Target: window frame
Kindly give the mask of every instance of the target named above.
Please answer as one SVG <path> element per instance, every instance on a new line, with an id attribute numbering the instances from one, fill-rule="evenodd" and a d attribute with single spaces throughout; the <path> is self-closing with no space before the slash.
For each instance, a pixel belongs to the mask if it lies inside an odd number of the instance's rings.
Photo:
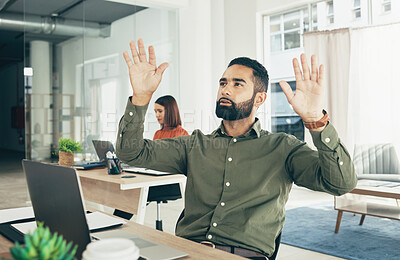
<path id="1" fill-rule="evenodd" d="M 361 1 L 359 0 L 353 0 L 352 11 L 353 16 L 353 20 L 360 20 L 362 16 L 361 5 Z M 358 5 L 356 5 L 356 1 L 358 1 Z M 358 15 L 360 16 L 357 16 Z"/>
<path id="2" fill-rule="evenodd" d="M 333 1 L 327 1 L 326 4 L 326 12 L 327 24 L 329 25 L 333 25 L 335 22 L 334 10 L 334 6 Z M 330 6 L 332 6 L 332 9 L 330 13 L 330 10 Z"/>
<path id="3" fill-rule="evenodd" d="M 311 28 L 311 19 L 313 19 L 309 17 L 309 11 L 308 6 L 301 7 L 284 12 L 275 14 L 273 15 L 269 15 L 270 20 L 269 21 L 269 36 L 270 46 L 269 51 L 274 53 L 286 51 L 296 49 L 303 48 L 303 35 L 305 31 L 305 18 L 308 18 L 308 32 Z M 300 34 L 299 45 L 298 47 L 290 48 L 286 49 L 285 34 L 293 32 L 297 32 Z M 299 22 L 299 26 L 298 27 L 285 30 L 285 22 L 290 21 L 289 18 L 285 20 L 284 16 L 291 13 L 296 13 L 294 12 L 299 12 L 298 18 Z M 273 40 L 272 42 L 272 37 L 277 35 L 281 36 L 280 37 L 280 46 L 279 50 L 273 50 L 272 46 Z M 279 31 L 271 32 L 271 26 L 278 24 L 275 22 L 271 23 L 271 18 L 279 16 Z"/>
<path id="4" fill-rule="evenodd" d="M 391 7 L 392 1 L 390 0 L 382 0 L 381 3 L 381 10 L 382 14 L 387 14 L 391 13 L 392 9 L 392 5 Z M 385 10 L 385 9 L 388 5 L 390 9 L 389 10 Z"/>

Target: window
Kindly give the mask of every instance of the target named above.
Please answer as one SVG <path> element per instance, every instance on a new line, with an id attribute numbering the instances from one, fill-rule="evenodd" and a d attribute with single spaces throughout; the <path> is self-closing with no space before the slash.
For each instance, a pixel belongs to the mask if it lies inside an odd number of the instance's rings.
<path id="1" fill-rule="evenodd" d="M 274 16 L 270 17 L 270 30 L 271 52 L 280 51 L 282 48 L 282 44 L 281 25 L 281 17 L 279 14 L 278 16 Z"/>
<path id="2" fill-rule="evenodd" d="M 317 4 L 313 4 L 311 9 L 312 21 L 312 28 L 313 32 L 314 30 L 318 30 L 318 17 L 317 8 Z"/>
<path id="3" fill-rule="evenodd" d="M 334 10 L 333 1 L 329 2 L 327 2 L 327 16 L 328 24 L 334 24 Z"/>
<path id="4" fill-rule="evenodd" d="M 297 11 L 296 12 L 288 13 L 289 14 L 284 14 L 283 18 L 284 20 L 284 49 L 286 50 L 300 47 L 300 13 L 301 12 Z"/>
<path id="5" fill-rule="evenodd" d="M 306 8 L 304 9 L 298 10 L 278 15 L 272 16 L 271 15 L 269 24 L 270 32 L 270 42 L 271 46 L 270 48 L 271 52 L 275 52 L 280 51 L 302 47 L 302 41 L 303 33 L 310 30 L 309 25 L 308 9 Z"/>
<path id="6" fill-rule="evenodd" d="M 284 132 L 296 136 L 300 140 L 304 141 L 304 126 L 302 120 L 293 110 L 291 106 L 288 102 L 285 95 L 282 90 L 278 82 L 274 83 L 271 83 L 271 130 L 273 133 L 280 132 Z M 291 87 L 294 92 L 297 85 L 295 81 L 288 82 Z"/>
<path id="7" fill-rule="evenodd" d="M 387 13 L 391 11 L 391 0 L 382 0 L 382 9 L 383 13 Z"/>
<path id="8" fill-rule="evenodd" d="M 352 8 L 353 15 L 353 19 L 360 19 L 361 17 L 361 9 L 360 0 L 353 0 L 353 10 Z"/>

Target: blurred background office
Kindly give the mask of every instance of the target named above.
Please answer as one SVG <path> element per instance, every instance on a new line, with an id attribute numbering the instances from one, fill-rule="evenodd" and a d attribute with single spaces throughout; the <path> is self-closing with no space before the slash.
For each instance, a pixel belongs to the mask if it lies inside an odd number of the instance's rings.
<path id="1" fill-rule="evenodd" d="M 400 154 L 400 123 L 397 113 L 400 109 L 398 81 L 400 49 L 400 1 L 388 0 L 50 0 L 0 0 L 0 199 L 0 209 L 26 206 L 30 203 L 20 162 L 22 158 L 45 161 L 53 160 L 59 137 L 70 137 L 83 144 L 83 153 L 76 153 L 76 160 L 97 160 L 91 140 L 98 139 L 115 142 L 118 123 L 132 90 L 122 52 L 129 49 L 129 41 L 143 38 L 146 44 L 155 46 L 158 63 L 169 62 L 161 84 L 150 103 L 165 95 L 174 95 L 179 107 L 183 128 L 190 133 L 196 128 L 210 134 L 221 122 L 215 115 L 215 102 L 219 80 L 229 61 L 238 56 L 246 56 L 259 60 L 269 70 L 270 80 L 267 102 L 257 111 L 262 127 L 272 132 L 286 132 L 312 144 L 308 131 L 288 103 L 277 82 L 285 80 L 296 90 L 291 60 L 304 52 L 308 54 L 317 53 L 326 68 L 326 108 L 336 129 L 352 155 L 354 148 L 386 143 Z M 334 201 L 331 196 L 313 192 L 294 186 L 286 209 L 323 201 Z M 165 231 L 173 233 L 175 222 L 183 207 L 182 200 L 167 203 Z M 150 140 L 159 128 L 153 109 L 149 108 L 146 116 L 144 134 Z M 154 227 L 155 206 L 146 216 L 146 224 Z M 306 259 L 327 259 L 314 254 Z M 297 257 L 300 251 L 294 251 L 292 255 Z"/>
<path id="2" fill-rule="evenodd" d="M 375 26 L 388 29 L 388 34 L 375 38 L 377 49 L 391 52 L 399 48 L 389 45 L 400 37 L 391 26 L 400 20 L 400 2 L 387 0 L 283 1 L 261 1 L 219 0 L 61 0 L 46 1 L 0 0 L 0 73 L 2 94 L 0 98 L 2 126 L 0 130 L 0 150 L 4 152 L 14 151 L 23 153 L 25 157 L 37 160 L 47 160 L 53 156 L 59 137 L 70 137 L 83 143 L 84 152 L 75 159 L 94 160 L 95 155 L 91 142 L 92 138 L 115 141 L 117 125 L 131 91 L 127 71 L 121 53 L 128 48 L 130 40 L 141 38 L 155 47 L 158 62 L 168 61 L 170 65 L 152 101 L 165 94 L 172 94 L 176 99 L 181 111 L 182 125 L 189 133 L 197 127 L 209 133 L 220 123 L 214 114 L 215 97 L 219 78 L 230 60 L 238 56 L 248 56 L 260 60 L 269 69 L 271 81 L 267 105 L 259 110 L 258 116 L 261 120 L 263 127 L 273 132 L 286 132 L 294 135 L 301 140 L 307 140 L 307 134 L 301 121 L 288 104 L 278 84 L 280 80 L 287 80 L 295 91 L 295 82 L 290 60 L 305 51 L 305 35 L 340 28 L 361 28 Z M 370 142 L 390 142 L 399 143 L 399 137 L 392 132 L 378 137 L 375 130 L 360 138 L 355 134 L 360 130 L 347 128 L 344 124 L 351 124 L 353 119 L 364 127 L 375 126 L 368 115 L 351 113 L 350 109 L 340 112 L 336 107 L 358 104 L 355 110 L 359 113 L 365 109 L 364 103 L 375 103 L 370 113 L 382 117 L 386 128 L 399 129 L 399 120 L 386 120 L 392 118 L 388 111 L 396 111 L 396 103 L 391 98 L 397 81 L 392 72 L 397 69 L 392 60 L 383 60 L 388 56 L 381 55 L 379 67 L 384 70 L 392 64 L 390 72 L 381 75 L 368 72 L 370 79 L 358 71 L 359 78 L 364 78 L 365 82 L 352 78 L 351 87 L 343 87 L 342 81 L 336 86 L 327 85 L 327 103 L 341 136 L 352 144 Z M 145 126 L 145 137 L 149 138 L 159 128 L 153 111 L 149 109 Z M 351 51 L 346 54 L 355 65 L 359 62 Z M 327 63 L 327 74 L 342 74 L 341 70 L 332 72 Z M 330 92 L 334 88 L 345 89 L 338 93 Z M 375 96 L 386 102 L 376 104 Z M 337 122 L 339 117 L 347 119 L 346 123 Z M 336 94 L 341 97 L 334 100 L 328 99 Z M 321 47 L 313 46 L 312 50 L 316 51 Z M 371 88 L 364 85 L 372 81 Z M 361 92 L 364 96 L 355 98 Z M 337 55 L 344 55 L 338 50 Z"/>

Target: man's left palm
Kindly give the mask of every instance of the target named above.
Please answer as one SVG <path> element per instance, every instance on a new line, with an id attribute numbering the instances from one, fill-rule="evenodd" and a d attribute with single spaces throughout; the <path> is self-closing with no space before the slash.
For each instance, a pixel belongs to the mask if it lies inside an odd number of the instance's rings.
<path id="1" fill-rule="evenodd" d="M 308 65 L 306 55 L 301 54 L 302 72 L 297 59 L 293 59 L 293 65 L 296 81 L 296 89 L 295 94 L 287 82 L 283 81 L 279 82 L 281 87 L 293 109 L 305 122 L 310 122 L 317 121 L 322 118 L 323 114 L 322 113 L 324 98 L 324 68 L 322 64 L 318 69 L 317 57 L 312 54 L 311 61 L 311 74 Z"/>

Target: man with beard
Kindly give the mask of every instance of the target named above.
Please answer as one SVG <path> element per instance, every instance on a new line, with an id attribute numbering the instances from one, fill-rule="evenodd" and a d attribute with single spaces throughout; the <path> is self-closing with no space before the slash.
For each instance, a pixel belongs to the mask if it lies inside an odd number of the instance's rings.
<path id="1" fill-rule="evenodd" d="M 220 79 L 217 101 L 216 114 L 222 121 L 220 126 L 210 134 L 205 134 L 198 130 L 193 131 L 192 135 L 154 141 L 143 139 L 143 125 L 148 103 L 160 83 L 163 73 L 169 64 L 164 63 L 157 67 L 154 48 L 150 45 L 148 61 L 143 41 L 139 38 L 137 51 L 135 41 L 130 43 L 133 62 L 126 51 L 124 57 L 128 66 L 133 95 L 128 100 L 125 113 L 120 122 L 117 140 L 117 155 L 123 162 L 137 166 L 187 175 L 184 216 L 179 220 L 176 229 L 176 235 L 252 259 L 265 259 L 272 256 L 275 250 L 275 241 L 279 237 L 283 227 L 285 216 L 285 205 L 293 183 L 313 190 L 326 192 L 336 195 L 341 195 L 353 189 L 356 184 L 356 177 L 351 159 L 323 108 L 323 89 L 324 69 L 322 65 L 318 68 L 316 56 L 312 56 L 310 71 L 305 55 L 301 55 L 302 72 L 297 59 L 292 60 L 296 79 L 296 93 L 293 93 L 287 82 L 280 82 L 281 87 L 294 110 L 303 120 L 310 131 L 318 151 L 312 150 L 304 143 L 289 135 L 282 133 L 273 134 L 261 129 L 260 123 L 256 116 L 256 111 L 265 101 L 267 96 L 268 74 L 265 68 L 255 60 L 243 57 L 232 60 Z"/>

